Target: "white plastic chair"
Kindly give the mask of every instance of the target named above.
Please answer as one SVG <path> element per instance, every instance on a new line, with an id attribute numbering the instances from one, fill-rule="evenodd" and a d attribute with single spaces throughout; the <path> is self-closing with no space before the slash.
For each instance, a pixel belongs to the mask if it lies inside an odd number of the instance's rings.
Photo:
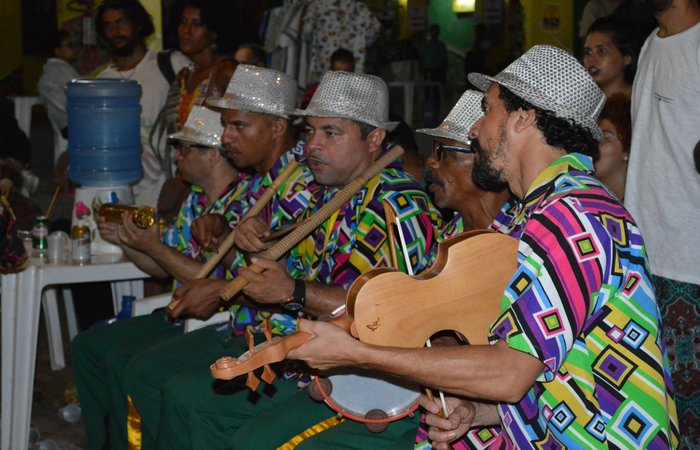
<path id="1" fill-rule="evenodd" d="M 69 284 L 61 286 L 50 286 L 43 290 L 41 299 L 45 320 L 49 350 L 50 362 L 52 370 L 62 370 L 65 366 L 65 359 L 63 349 L 57 293 L 60 287 L 64 303 L 69 340 L 70 342 L 79 332 L 72 294 Z M 123 295 L 143 296 L 143 280 L 112 282 L 111 287 L 115 314 L 120 310 L 120 300 Z"/>
<path id="2" fill-rule="evenodd" d="M 132 317 L 136 317 L 142 315 L 149 314 L 158 308 L 167 306 L 172 297 L 172 293 L 168 293 L 155 296 L 147 297 L 135 300 L 132 306 Z M 187 333 L 210 325 L 227 322 L 229 318 L 229 313 L 225 311 L 216 313 L 210 318 L 206 320 L 190 319 L 186 319 L 183 332 Z"/>

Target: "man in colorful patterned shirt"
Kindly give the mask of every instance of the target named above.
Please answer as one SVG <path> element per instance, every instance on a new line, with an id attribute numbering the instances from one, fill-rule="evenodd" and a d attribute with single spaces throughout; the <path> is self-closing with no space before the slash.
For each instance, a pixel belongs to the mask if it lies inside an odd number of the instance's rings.
<path id="1" fill-rule="evenodd" d="M 258 200 L 282 171 L 290 162 L 303 156 L 303 143 L 295 141 L 289 114 L 294 108 L 296 100 L 296 82 L 279 71 L 240 64 L 231 79 L 224 97 L 209 102 L 211 106 L 221 111 L 221 121 L 224 126 L 222 144 L 228 155 L 238 167 L 255 170 L 255 175 L 247 182 L 247 190 L 237 200 L 244 215 Z M 185 426 L 169 427 L 171 415 L 177 417 L 179 409 L 168 406 L 163 402 L 177 401 L 180 406 L 197 401 L 211 390 L 211 377 L 207 374 L 198 380 L 192 380 L 187 389 L 180 389 L 172 393 L 172 398 L 167 400 L 167 385 L 180 374 L 203 368 L 220 356 L 241 350 L 238 344 L 243 340 L 231 338 L 231 330 L 225 326 L 210 326 L 172 339 L 142 353 L 132 360 L 126 370 L 128 391 L 141 418 L 140 424 L 129 428 L 129 442 L 141 441 L 142 448 L 179 448 L 182 441 L 189 441 L 189 429 Z M 285 227 L 295 222 L 308 206 L 313 178 L 307 167 L 302 165 L 292 172 L 260 214 L 261 220 L 273 228 Z M 223 279 L 191 280 L 175 292 L 168 314 L 171 318 L 190 317 L 206 319 L 216 312 L 221 303 L 219 292 L 226 283 Z M 223 238 L 222 234 L 212 232 L 212 228 L 228 229 L 240 224 L 220 213 L 204 215 L 198 219 L 193 227 L 193 232 L 204 247 L 215 247 Z M 235 327 L 247 325 L 249 317 L 256 317 L 256 309 L 234 305 L 231 312 Z M 224 258 L 224 264 L 235 274 L 244 263 L 242 255 L 234 250 Z M 158 432 L 163 426 L 168 430 L 162 433 Z"/>
<path id="2" fill-rule="evenodd" d="M 356 195 L 291 251 L 283 264 L 261 258 L 253 258 L 253 262 L 266 269 L 261 275 L 242 268 L 239 275 L 250 281 L 243 293 L 272 312 L 284 312 L 273 315 L 272 321 L 277 333 L 295 332 L 298 307 L 305 314 L 316 317 L 329 314 L 344 302 L 345 292 L 357 276 L 375 267 L 388 265 L 390 260 L 383 206 L 383 200 L 389 201 L 397 211 L 403 231 L 410 243 L 409 254 L 417 271 L 426 269 L 435 240 L 432 228 L 439 215 L 425 193 L 396 163 L 368 181 Z M 387 130 L 395 125 L 388 121 L 388 90 L 385 83 L 377 77 L 341 72 L 329 72 L 323 79 L 307 110 L 296 112 L 307 116 L 307 160 L 316 182 L 326 187 L 313 192 L 307 216 L 311 216 L 341 188 L 361 174 L 382 152 L 380 144 Z M 189 388 L 204 375 L 211 376 L 206 365 L 195 372 L 179 375 L 165 387 L 164 409 L 174 409 L 180 413 L 179 420 L 160 430 L 159 445 L 166 441 L 171 448 L 209 449 L 233 445 L 237 448 L 271 448 L 267 441 L 286 440 L 287 431 L 280 429 L 272 433 L 267 423 L 263 434 L 247 428 L 236 431 L 250 420 L 253 428 L 259 427 L 266 413 L 289 408 L 302 411 L 289 426 L 294 430 L 307 428 L 304 422 L 315 423 L 334 414 L 324 406 L 313 403 L 306 408 L 307 392 L 298 394 L 297 379 L 278 379 L 272 387 L 252 396 L 244 389 L 224 396 L 211 391 L 201 397 L 197 405 L 177 403 L 175 393 Z M 243 251 L 256 251 L 266 247 L 255 231 L 254 221 L 248 229 L 238 229 L 236 243 Z M 179 427 L 189 428 L 190 442 L 170 442 L 169 431 Z M 247 349 L 243 339 L 239 339 L 239 354 Z"/>
<path id="3" fill-rule="evenodd" d="M 471 146 L 470 132 L 475 123 L 483 116 L 481 105 L 483 93 L 469 89 L 464 93 L 439 127 L 430 129 L 418 129 L 417 133 L 422 133 L 433 137 L 432 152 L 427 161 L 430 177 L 429 190 L 433 193 L 434 202 L 438 207 L 455 211 L 453 218 L 445 223 L 439 234 L 439 240 L 448 239 L 469 230 L 488 228 L 504 204 L 510 197 L 510 191 L 505 188 L 497 192 L 486 191 L 475 186 L 472 180 L 472 169 L 474 162 L 474 152 Z"/>
<path id="4" fill-rule="evenodd" d="M 469 81 L 484 90 L 484 117 L 476 124 L 474 182 L 482 188 L 499 189 L 508 186 L 521 203 L 499 230 L 519 239 L 518 267 L 503 295 L 501 313 L 491 327 L 491 345 L 409 349 L 382 348 L 355 341 L 340 329 L 315 322 L 302 322 L 301 329 L 315 334 L 305 345 L 290 352 L 289 357 L 305 360 L 317 368 L 357 364 L 390 372 L 409 379 L 460 396 L 447 399 L 451 414 L 445 419 L 438 417 L 439 404 L 423 397 L 434 448 L 443 449 L 473 426 L 501 425 L 502 434 L 483 437 L 492 448 L 674 448 L 678 441 L 677 419 L 660 320 L 642 237 L 632 218 L 614 197 L 589 173 L 602 133 L 595 121 L 604 103 L 604 96 L 582 66 L 563 50 L 547 46 L 535 46 L 494 78 L 472 73 Z"/>
<path id="5" fill-rule="evenodd" d="M 105 240 L 121 246 L 127 256 L 144 271 L 156 277 L 173 276 L 176 285 L 192 277 L 206 260 L 206 256 L 191 236 L 190 225 L 195 218 L 207 212 L 226 212 L 237 206 L 232 202 L 245 188 L 246 180 L 221 152 L 219 141 L 222 129 L 218 113 L 202 108 L 194 109 L 184 129 L 172 137 L 180 141 L 175 158 L 184 179 L 192 184 L 190 194 L 183 203 L 178 216 L 166 229 L 161 240 L 157 226 L 142 230 L 134 225 L 130 216 L 125 217 L 123 224 L 99 223 L 100 233 Z M 79 334 L 72 342 L 72 352 L 77 388 L 81 404 L 88 449 L 102 449 L 109 438 L 111 449 L 126 448 L 126 434 L 127 398 L 125 394 L 124 375 L 127 362 L 137 353 L 152 345 L 182 333 L 182 327 L 166 323 L 164 314 L 154 314 L 113 323 L 108 326 L 89 330 Z M 225 269 L 219 266 L 215 270 L 216 276 L 224 276 Z M 110 429 L 108 434 L 105 429 L 105 418 L 109 418 Z"/>
<path id="6" fill-rule="evenodd" d="M 442 241 L 452 238 L 466 231 L 488 229 L 507 201 L 514 204 L 508 187 L 495 192 L 477 188 L 472 179 L 472 173 L 474 162 L 474 151 L 471 147 L 472 128 L 483 115 L 482 108 L 483 93 L 468 89 L 462 96 L 439 127 L 431 129 L 420 129 L 416 131 L 433 137 L 433 150 L 427 162 L 430 176 L 429 188 L 438 207 L 455 211 L 452 219 L 444 224 L 437 238 Z M 473 428 L 459 440 L 451 443 L 453 450 L 484 449 L 481 436 L 498 433 L 499 428 Z M 430 449 L 427 425 L 422 417 L 416 438 L 416 449 Z M 440 345 L 440 339 L 448 340 L 445 345 L 457 343 L 450 340 L 449 336 L 431 340 L 433 345 Z"/>

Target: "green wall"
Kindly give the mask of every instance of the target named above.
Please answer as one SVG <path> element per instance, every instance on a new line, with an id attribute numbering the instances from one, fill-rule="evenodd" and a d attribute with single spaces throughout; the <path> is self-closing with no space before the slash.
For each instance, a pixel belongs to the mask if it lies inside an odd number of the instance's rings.
<path id="1" fill-rule="evenodd" d="M 428 24 L 436 23 L 440 25 L 441 31 L 441 39 L 448 47 L 449 51 L 449 67 L 448 78 L 450 82 L 458 86 L 465 85 L 463 66 L 463 55 L 472 47 L 473 39 L 473 15 L 462 14 L 458 15 L 451 11 L 451 0 L 430 0 L 428 8 Z"/>

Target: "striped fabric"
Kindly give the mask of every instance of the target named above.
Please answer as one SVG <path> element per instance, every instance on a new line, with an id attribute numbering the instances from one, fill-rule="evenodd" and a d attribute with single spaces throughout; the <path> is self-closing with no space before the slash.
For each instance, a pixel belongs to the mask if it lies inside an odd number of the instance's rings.
<path id="1" fill-rule="evenodd" d="M 546 366 L 544 372 L 519 403 L 498 405 L 504 432 L 493 445 L 524 448 L 648 448 L 661 449 L 677 447 L 678 429 L 669 368 L 656 300 L 643 240 L 635 223 L 628 213 L 597 180 L 588 174 L 592 168 L 590 159 L 580 154 L 569 154 L 550 165 L 533 184 L 520 207 L 512 211 L 511 221 L 503 220 L 497 225 L 502 231 L 520 239 L 519 266 L 504 294 L 501 314 L 491 328 L 491 341 L 504 340 L 513 348 L 535 356 Z"/>

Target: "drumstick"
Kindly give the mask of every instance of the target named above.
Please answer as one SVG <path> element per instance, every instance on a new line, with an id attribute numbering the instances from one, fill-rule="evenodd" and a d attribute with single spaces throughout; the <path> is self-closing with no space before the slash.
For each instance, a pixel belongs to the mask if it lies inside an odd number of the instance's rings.
<path id="1" fill-rule="evenodd" d="M 269 249 L 263 252 L 259 256 L 274 260 L 279 259 L 293 247 L 344 205 L 348 201 L 362 188 L 367 181 L 379 173 L 392 162 L 403 154 L 404 150 L 399 146 L 395 146 L 376 161 L 361 175 L 356 178 L 337 193 L 331 200 L 324 204 L 321 208 L 285 237 Z M 227 300 L 234 296 L 247 285 L 248 281 L 239 276 L 225 286 L 220 293 L 222 299 Z M 253 264 L 247 267 L 255 273 L 262 273 L 262 267 Z"/>
<path id="2" fill-rule="evenodd" d="M 291 174 L 298 167 L 298 162 L 293 158 L 284 168 L 256 202 L 245 215 L 241 222 L 250 217 L 257 216 L 277 192 L 280 186 Z M 233 229 L 215 252 L 198 271 L 193 277 L 193 279 L 198 279 L 206 277 L 232 247 L 234 243 L 236 233 L 236 229 Z M 171 312 L 177 305 L 180 300 L 172 300 L 167 307 Z"/>
<path id="3" fill-rule="evenodd" d="M 439 396 L 441 401 L 443 418 L 448 418 L 450 413 L 446 402 L 444 394 L 442 390 L 438 390 Z M 425 388 L 426 393 L 429 398 L 434 401 L 431 389 Z M 426 343 L 426 347 L 432 348 L 431 340 L 427 338 Z"/>

